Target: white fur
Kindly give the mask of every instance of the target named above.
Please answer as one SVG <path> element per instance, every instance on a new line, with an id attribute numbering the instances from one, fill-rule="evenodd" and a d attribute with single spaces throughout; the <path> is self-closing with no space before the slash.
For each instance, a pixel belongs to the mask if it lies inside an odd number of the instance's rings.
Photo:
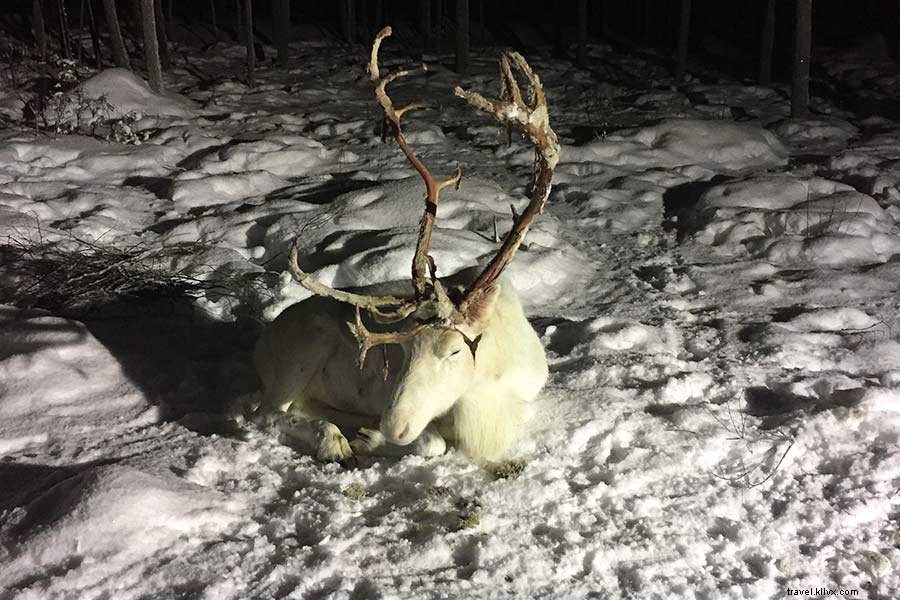
<path id="1" fill-rule="evenodd" d="M 478 459 L 495 457 L 508 448 L 529 412 L 527 408 L 546 382 L 548 371 L 543 347 L 526 318 L 512 285 L 504 281 L 486 303 L 480 318 L 460 325 L 470 339 L 482 334 L 474 359 L 460 332 L 431 329 L 403 344 L 373 347 L 362 370 L 356 364 L 358 349 L 345 323 L 353 320 L 353 308 L 326 298 L 312 298 L 287 309 L 269 326 L 257 344 L 254 360 L 264 388 L 264 404 L 290 415 L 286 432 L 313 444 L 320 459 L 347 459 L 353 453 L 395 454 L 403 452 L 431 455 L 442 453 L 447 443 Z M 343 436 L 335 437 L 335 425 L 360 433 L 349 445 Z M 383 378 L 385 361 L 388 367 L 388 379 Z"/>

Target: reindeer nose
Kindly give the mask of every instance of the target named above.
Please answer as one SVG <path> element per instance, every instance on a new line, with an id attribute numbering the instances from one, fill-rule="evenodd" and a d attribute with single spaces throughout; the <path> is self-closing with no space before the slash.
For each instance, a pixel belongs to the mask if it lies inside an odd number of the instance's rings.
<path id="1" fill-rule="evenodd" d="M 398 445 L 407 445 L 413 441 L 413 436 L 411 430 L 410 422 L 407 420 L 396 421 L 392 419 L 387 422 L 383 422 L 381 429 L 386 438 L 392 443 Z"/>
<path id="2" fill-rule="evenodd" d="M 409 439 L 410 433 L 410 427 L 408 423 L 396 437 L 396 441 L 400 443 L 400 444 L 404 444 L 408 443 L 413 440 Z"/>

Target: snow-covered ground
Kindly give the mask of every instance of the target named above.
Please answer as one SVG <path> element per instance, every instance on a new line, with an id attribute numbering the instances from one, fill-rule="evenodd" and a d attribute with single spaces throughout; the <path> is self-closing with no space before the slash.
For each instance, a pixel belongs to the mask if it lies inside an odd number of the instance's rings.
<path id="1" fill-rule="evenodd" d="M 395 146 L 381 142 L 378 109 L 363 69 L 365 54 L 326 44 L 296 45 L 290 70 L 262 68 L 253 91 L 233 79 L 242 50 L 226 46 L 174 69 L 167 82 L 182 94 L 156 98 L 125 72 L 107 72 L 80 87 L 86 95 L 108 91 L 118 116 L 138 110 L 142 144 L 119 144 L 83 136 L 36 134 L 23 125 L 0 131 L 0 236 L 64 247 L 94 244 L 146 249 L 194 248 L 193 254 L 172 253 L 166 269 L 212 284 L 196 297 L 169 298 L 141 307 L 119 302 L 74 318 L 57 311 L 0 306 L 0 598 L 783 598 L 793 589 L 857 590 L 859 599 L 900 597 L 900 161 L 900 122 L 849 114 L 818 99 L 814 118 L 790 121 L 785 91 L 711 79 L 674 86 L 659 65 L 593 48 L 596 71 L 577 71 L 568 62 L 529 56 L 544 81 L 563 151 L 549 203 L 508 271 L 547 350 L 552 373 L 533 420 L 503 464 L 477 465 L 454 451 L 438 458 L 362 459 L 356 468 L 318 462 L 268 431 L 227 416 L 253 399 L 256 385 L 248 354 L 262 323 L 308 295 L 284 273 L 288 243 L 298 234 L 305 268 L 337 287 L 406 278 L 420 210 L 421 184 Z M 444 193 L 432 250 L 442 275 L 481 263 L 496 250 L 492 230 L 510 227 L 510 206 L 524 204 L 531 151 L 451 96 L 456 74 L 437 65 L 428 76 L 396 85 L 398 101 L 423 97 L 439 108 L 405 118 L 410 141 L 433 172 L 448 175 L 461 162 L 463 187 Z M 463 86 L 493 92 L 496 52 L 483 51 Z M 21 118 L 15 96 L 0 90 L 0 110 L 11 123 Z M 4 286 L 22 285 L 22 273 L 5 268 Z M 388 47 L 387 64 L 405 61 Z"/>

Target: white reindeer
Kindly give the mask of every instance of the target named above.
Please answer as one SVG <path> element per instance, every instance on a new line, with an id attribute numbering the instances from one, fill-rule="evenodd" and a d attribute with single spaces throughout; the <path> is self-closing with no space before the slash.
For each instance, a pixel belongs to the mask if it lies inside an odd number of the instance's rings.
<path id="1" fill-rule="evenodd" d="M 345 460 L 356 454 L 398 454 L 410 452 L 430 456 L 443 453 L 449 443 L 476 459 L 489 458 L 504 452 L 528 413 L 528 406 L 546 382 L 548 371 L 543 346 L 528 322 L 512 286 L 499 278 L 521 243 L 534 217 L 541 212 L 549 191 L 560 148 L 550 124 L 541 81 L 519 54 L 510 52 L 501 58 L 501 98 L 494 101 L 456 87 L 455 94 L 507 125 L 519 126 L 536 147 L 532 200 L 513 225 L 497 254 L 476 277 L 462 277 L 462 286 L 438 280 L 428 251 L 441 189 L 460 182 L 460 170 L 449 180 L 438 182 L 410 149 L 399 123 L 403 113 L 424 106 L 417 102 L 396 110 L 384 87 L 410 71 L 401 71 L 380 77 L 377 50 L 392 30 L 387 26 L 375 37 L 368 66 L 378 99 L 395 140 L 426 183 L 425 207 L 412 268 L 413 296 L 367 295 L 331 289 L 300 269 L 295 244 L 288 263 L 295 280 L 317 295 L 286 310 L 267 328 L 257 345 L 254 360 L 264 386 L 264 405 L 275 408 L 281 430 L 312 445 L 321 460 Z M 528 102 L 523 98 L 512 67 L 529 79 Z M 340 430 L 359 429 L 350 443 Z"/>

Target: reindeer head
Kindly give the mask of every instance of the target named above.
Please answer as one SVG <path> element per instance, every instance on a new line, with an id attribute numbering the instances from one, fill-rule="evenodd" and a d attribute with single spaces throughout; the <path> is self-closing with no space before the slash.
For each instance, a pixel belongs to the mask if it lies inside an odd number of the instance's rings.
<path id="1" fill-rule="evenodd" d="M 461 320 L 446 328 L 429 326 L 401 345 L 403 355 L 403 363 L 398 374 L 396 387 L 381 420 L 381 431 L 391 443 L 402 445 L 412 442 L 432 420 L 448 412 L 478 379 L 476 360 L 478 345 L 489 326 L 498 302 L 500 288 L 499 284 L 491 284 L 477 303 L 471 306 L 465 317 L 458 313 L 454 317 Z"/>
<path id="2" fill-rule="evenodd" d="M 452 299 L 436 276 L 436 265 L 428 253 L 441 191 L 449 185 L 459 186 L 461 175 L 459 166 L 451 178 L 439 182 L 413 152 L 401 128 L 401 118 L 406 112 L 427 107 L 424 103 L 416 102 L 396 109 L 386 91 L 387 84 L 414 72 L 404 69 L 381 77 L 378 62 L 378 53 L 382 41 L 393 33 L 390 27 L 384 27 L 374 39 L 368 67 L 375 93 L 393 137 L 411 164 L 423 179 L 426 188 L 424 212 L 420 220 L 419 235 L 412 264 L 412 298 L 363 295 L 329 288 L 299 268 L 296 244 L 292 245 L 289 267 L 295 280 L 315 294 L 356 306 L 356 320 L 348 325 L 359 346 L 358 364 L 362 369 L 369 349 L 382 344 L 399 344 L 403 347 L 405 365 L 389 408 L 382 417 L 382 431 L 393 443 L 406 444 L 414 440 L 431 420 L 450 409 L 466 390 L 474 370 L 478 344 L 493 314 L 500 290 L 497 280 L 521 244 L 533 220 L 542 210 L 550 191 L 552 175 L 559 156 L 557 136 L 550 126 L 547 106 L 541 82 L 522 56 L 514 52 L 505 53 L 500 59 L 501 75 L 500 98 L 495 101 L 457 87 L 453 92 L 474 107 L 490 114 L 507 127 L 519 127 L 535 148 L 533 189 L 530 202 L 521 215 L 515 215 L 513 226 L 494 257 L 468 287 Z M 363 323 L 362 310 L 378 323 L 413 322 L 411 326 L 387 332 L 372 332 Z M 528 79 L 527 101 L 523 96 L 512 68 Z"/>

